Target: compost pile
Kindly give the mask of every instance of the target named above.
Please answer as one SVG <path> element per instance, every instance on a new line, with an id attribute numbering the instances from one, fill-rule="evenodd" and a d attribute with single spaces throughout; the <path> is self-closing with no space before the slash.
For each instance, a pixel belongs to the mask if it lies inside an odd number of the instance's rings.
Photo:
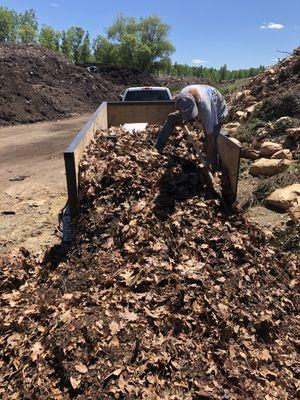
<path id="1" fill-rule="evenodd" d="M 119 85 L 120 87 L 141 86 L 157 86 L 158 82 L 154 76 L 150 74 L 141 72 L 137 69 L 133 68 L 126 68 L 121 66 L 115 65 L 104 64 L 94 63 L 80 64 L 80 65 L 92 73 L 102 76 L 106 81 L 111 81 L 115 85 Z M 120 91 L 119 95 L 122 93 Z"/>
<path id="2" fill-rule="evenodd" d="M 189 85 L 206 84 L 210 84 L 210 82 L 201 78 L 190 76 L 191 77 L 177 76 L 161 75 L 156 78 L 161 86 L 166 86 L 173 92 L 178 92 L 184 88 L 184 87 Z"/>
<path id="3" fill-rule="evenodd" d="M 125 68 L 117 68 L 106 66 L 100 75 L 92 72 L 85 67 L 74 65 L 61 55 L 38 46 L 28 46 L 20 44 L 2 44 L 0 46 L 0 125 L 20 124 L 54 120 L 69 117 L 75 114 L 81 114 L 94 111 L 103 100 L 117 100 L 122 91 L 128 86 L 137 86 L 144 85 L 145 79 L 149 83 L 157 83 L 152 76 L 148 76 L 138 71 Z"/>
<path id="4" fill-rule="evenodd" d="M 54 260 L 40 264 L 24 253 L 12 255 L 2 260 L 1 276 L 2 302 L 1 371 L 0 392 L 5 399 L 273 399 L 295 399 L 299 393 L 299 360 L 296 353 L 299 348 L 297 310 L 297 260 L 295 256 L 281 253 L 267 245 L 264 235 L 246 221 L 238 211 L 228 217 L 223 214 L 218 199 L 214 197 L 181 131 L 177 130 L 164 155 L 160 155 L 152 148 L 158 127 L 150 126 L 145 133 L 124 132 L 117 128 L 99 132 L 85 156 L 81 168 L 82 199 L 80 217 L 74 243 L 64 261 Z"/>
<path id="5" fill-rule="evenodd" d="M 241 117 L 238 112 L 244 112 L 247 114 L 251 108 L 256 106 L 262 102 L 270 99 L 276 102 L 278 96 L 286 95 L 299 94 L 300 88 L 300 47 L 294 50 L 293 54 L 279 62 L 275 65 L 266 69 L 265 71 L 248 80 L 241 91 L 232 94 L 231 98 L 228 100 L 230 107 L 230 114 L 231 120 L 237 120 Z"/>

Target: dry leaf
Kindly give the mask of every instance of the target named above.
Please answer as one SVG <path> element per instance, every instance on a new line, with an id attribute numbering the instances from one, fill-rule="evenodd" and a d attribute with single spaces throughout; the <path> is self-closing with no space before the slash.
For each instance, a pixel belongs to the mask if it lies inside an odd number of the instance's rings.
<path id="1" fill-rule="evenodd" d="M 39 356 L 43 353 L 43 347 L 41 343 L 40 342 L 36 342 L 33 346 L 31 350 L 31 359 L 34 361 L 36 361 Z"/>
<path id="2" fill-rule="evenodd" d="M 110 346 L 113 347 L 119 347 L 119 343 L 120 344 L 117 336 L 113 336 L 110 342 Z"/>
<path id="3" fill-rule="evenodd" d="M 76 364 L 74 368 L 75 368 L 76 371 L 81 373 L 84 374 L 88 372 L 88 368 L 82 363 L 77 363 L 79 364 Z"/>
<path id="4" fill-rule="evenodd" d="M 252 357 L 253 356 L 259 360 L 266 361 L 268 361 L 272 359 L 271 355 L 268 349 L 263 349 L 262 351 L 258 350 L 254 350 L 252 353 Z"/>
<path id="5" fill-rule="evenodd" d="M 70 378 L 70 382 L 73 389 L 77 389 L 79 386 L 81 382 L 81 379 L 79 378 L 77 379 L 71 376 Z"/>
<path id="6" fill-rule="evenodd" d="M 136 313 L 132 312 L 131 312 L 127 309 L 126 308 L 124 312 L 119 314 L 120 318 L 122 318 L 131 322 L 137 321 L 138 319 L 138 315 Z"/>
<path id="7" fill-rule="evenodd" d="M 218 306 L 219 311 L 223 318 L 226 318 L 228 315 L 228 306 L 222 303 L 219 303 Z"/>
<path id="8" fill-rule="evenodd" d="M 134 283 L 135 279 L 135 276 L 133 271 L 126 271 L 124 272 L 120 275 L 124 280 L 127 286 L 131 287 Z"/>
<path id="9" fill-rule="evenodd" d="M 109 326 L 110 332 L 112 336 L 116 335 L 121 329 L 120 325 L 115 321 L 111 321 L 113 322 L 110 322 Z"/>

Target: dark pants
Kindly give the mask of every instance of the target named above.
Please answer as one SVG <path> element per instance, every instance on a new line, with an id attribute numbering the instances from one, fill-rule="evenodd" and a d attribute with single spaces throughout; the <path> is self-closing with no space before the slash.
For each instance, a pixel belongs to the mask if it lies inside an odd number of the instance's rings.
<path id="1" fill-rule="evenodd" d="M 176 126 L 183 122 L 181 115 L 179 111 L 175 111 L 169 115 L 166 121 L 158 135 L 155 147 L 160 152 L 162 152 L 169 138 L 172 134 Z M 217 140 L 220 130 L 222 124 L 216 126 L 213 133 L 205 135 L 205 147 L 208 159 L 209 165 L 213 173 L 218 170 L 219 159 L 218 150 Z"/>

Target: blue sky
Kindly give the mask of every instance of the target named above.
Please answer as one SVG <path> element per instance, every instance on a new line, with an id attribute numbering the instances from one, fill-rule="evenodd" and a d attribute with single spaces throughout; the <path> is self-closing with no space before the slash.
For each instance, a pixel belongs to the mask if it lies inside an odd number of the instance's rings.
<path id="1" fill-rule="evenodd" d="M 20 12 L 31 7 L 35 9 L 39 23 L 51 25 L 60 30 L 71 26 L 78 25 L 89 31 L 92 37 L 99 33 L 104 33 L 107 26 L 111 25 L 119 13 L 129 16 L 143 17 L 155 14 L 171 26 L 170 39 L 177 49 L 172 57 L 173 61 L 187 64 L 219 67 L 226 63 L 230 69 L 245 68 L 262 65 L 270 65 L 275 63 L 278 57 L 285 57 L 276 50 L 281 50 L 290 52 L 296 47 L 300 45 L 300 0 L 152 0 L 11 0 L 0 0 L 0 5 L 8 7 Z"/>

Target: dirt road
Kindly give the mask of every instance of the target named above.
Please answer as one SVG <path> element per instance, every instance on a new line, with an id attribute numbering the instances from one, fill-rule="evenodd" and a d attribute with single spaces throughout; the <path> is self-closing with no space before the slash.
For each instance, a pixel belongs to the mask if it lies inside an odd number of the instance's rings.
<path id="1" fill-rule="evenodd" d="M 37 251 L 58 242 L 59 238 L 55 232 L 57 228 L 57 218 L 59 211 L 64 205 L 66 201 L 66 191 L 63 150 L 86 122 L 88 114 L 70 119 L 49 123 L 42 123 L 4 128 L 0 128 L 0 183 L 1 187 L 0 198 L 0 252 L 4 252 L 13 247 L 21 245 L 30 250 Z"/>

